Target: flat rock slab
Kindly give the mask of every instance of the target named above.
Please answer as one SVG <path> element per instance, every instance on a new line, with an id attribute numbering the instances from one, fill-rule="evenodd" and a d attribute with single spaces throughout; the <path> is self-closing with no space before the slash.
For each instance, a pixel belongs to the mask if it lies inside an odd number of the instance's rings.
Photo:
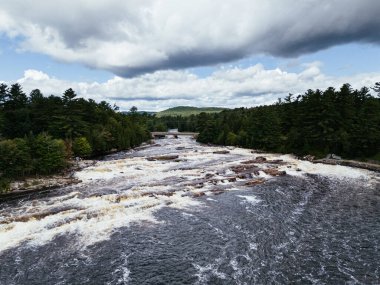
<path id="1" fill-rule="evenodd" d="M 231 152 L 227 150 L 222 150 L 220 151 L 214 151 L 213 154 L 228 154 Z"/>
<path id="2" fill-rule="evenodd" d="M 162 161 L 175 160 L 179 158 L 179 156 L 177 155 L 167 155 L 163 156 L 157 156 L 145 158 L 149 161 Z"/>
<path id="3" fill-rule="evenodd" d="M 365 169 L 373 171 L 380 172 L 380 165 L 378 164 L 369 163 L 356 161 L 350 160 L 345 160 L 327 159 L 321 159 L 317 160 L 313 160 L 312 162 L 315 163 L 320 163 L 334 165 L 339 165 L 352 167 Z"/>

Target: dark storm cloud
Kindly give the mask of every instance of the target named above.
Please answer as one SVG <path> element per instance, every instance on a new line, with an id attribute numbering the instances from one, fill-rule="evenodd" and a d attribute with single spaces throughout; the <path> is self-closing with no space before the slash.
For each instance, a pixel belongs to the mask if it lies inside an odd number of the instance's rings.
<path id="1" fill-rule="evenodd" d="M 24 38 L 21 49 L 48 54 L 54 58 L 68 62 L 78 62 L 93 68 L 108 70 L 120 76 L 129 77 L 164 69 L 179 69 L 223 63 L 245 58 L 255 54 L 264 54 L 282 57 L 295 57 L 306 53 L 310 53 L 336 45 L 354 42 L 380 44 L 380 0 L 306 0 L 302 1 L 290 0 L 195 0 L 191 1 L 175 0 L 170 1 L 162 0 L 99 0 L 95 1 L 81 0 L 73 1 L 5 0 L 0 7 L 0 30 L 11 37 L 20 36 Z"/>

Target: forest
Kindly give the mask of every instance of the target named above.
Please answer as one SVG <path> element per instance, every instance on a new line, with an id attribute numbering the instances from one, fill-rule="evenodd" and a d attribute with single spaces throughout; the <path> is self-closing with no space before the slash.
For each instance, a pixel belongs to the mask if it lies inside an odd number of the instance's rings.
<path id="1" fill-rule="evenodd" d="M 38 89 L 32 90 L 28 97 L 24 92 L 21 85 L 17 83 L 10 86 L 0 83 L 0 189 L 6 189 L 10 181 L 32 175 L 44 175 L 56 173 L 66 168 L 70 159 L 74 157 L 87 157 L 103 155 L 111 151 L 125 150 L 137 146 L 151 138 L 146 126 L 148 117 L 133 111 L 128 114 L 121 113 L 116 106 L 112 106 L 104 101 L 97 103 L 91 99 L 78 98 L 74 90 L 68 89 L 60 96 L 51 95 L 46 97 Z"/>
<path id="2" fill-rule="evenodd" d="M 45 96 L 36 88 L 27 96 L 19 83 L 9 86 L 0 83 L 0 189 L 7 189 L 10 181 L 33 175 L 46 175 L 56 173 L 66 168 L 73 157 L 91 157 L 132 148 L 150 139 L 150 131 L 165 131 L 171 128 L 177 128 L 181 131 L 199 132 L 198 141 L 202 143 L 237 146 L 273 152 L 288 153 L 299 155 L 311 154 L 319 158 L 332 153 L 351 159 L 380 161 L 380 82 L 372 88 L 376 95 L 371 95 L 371 88 L 354 89 L 347 83 L 337 90 L 331 87 L 324 90 L 308 90 L 303 94 L 296 95 L 290 94 L 274 104 L 249 108 L 227 109 L 219 113 L 203 113 L 187 116 L 164 116 L 160 117 L 137 111 L 135 106 L 128 112 L 119 112 L 117 106 L 112 106 L 104 101 L 98 103 L 91 99 L 79 98 L 73 89 L 68 89 L 60 96 Z"/>
<path id="3" fill-rule="evenodd" d="M 177 128 L 181 131 L 195 131 L 200 132 L 198 142 L 222 145 L 229 145 L 275 152 L 292 153 L 299 155 L 311 154 L 317 157 L 323 157 L 327 154 L 332 153 L 351 159 L 367 159 L 380 161 L 380 83 L 376 83 L 372 89 L 377 93 L 376 97 L 371 94 L 371 89 L 365 87 L 355 91 L 349 84 L 345 84 L 338 90 L 331 87 L 324 90 L 309 90 L 303 94 L 297 95 L 290 94 L 275 104 L 250 108 L 240 108 L 232 110 L 226 110 L 216 114 L 208 114 L 204 113 L 194 116 L 183 117 L 179 116 L 158 118 L 156 125 L 158 129 L 169 128 Z"/>

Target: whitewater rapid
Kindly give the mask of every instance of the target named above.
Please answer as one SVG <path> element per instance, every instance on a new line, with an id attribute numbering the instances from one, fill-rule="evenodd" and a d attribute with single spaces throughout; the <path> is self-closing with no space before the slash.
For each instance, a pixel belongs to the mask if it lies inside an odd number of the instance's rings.
<path id="1" fill-rule="evenodd" d="M 306 223 L 305 232 L 312 231 L 315 236 L 312 223 L 323 232 L 325 226 L 329 228 L 328 234 L 336 235 L 330 224 L 324 226 L 316 214 L 310 205 L 321 207 L 339 197 L 344 201 L 357 198 L 359 194 L 364 196 L 370 193 L 370 202 L 377 208 L 379 201 L 379 176 L 374 172 L 346 167 L 318 164 L 298 160 L 291 155 L 257 154 L 248 149 L 199 145 L 190 136 L 178 139 L 170 138 L 159 140 L 151 146 L 110 156 L 92 166 L 75 173 L 75 177 L 82 181 L 80 184 L 54 190 L 47 194 L 7 202 L 0 205 L 0 255 L 10 263 L 22 264 L 24 254 L 41 250 L 41 255 L 50 254 L 41 249 L 48 248 L 64 252 L 63 256 L 70 254 L 85 254 L 84 260 L 91 264 L 93 248 L 123 241 L 128 252 L 113 253 L 120 264 L 109 267 L 108 273 L 104 271 L 104 279 L 111 284 L 156 284 L 166 279 L 142 279 L 146 273 L 138 275 L 129 260 L 137 254 L 128 250 L 137 245 L 132 228 L 146 234 L 148 244 L 150 234 L 163 234 L 162 240 L 154 238 L 157 247 L 184 234 L 183 224 L 174 226 L 179 221 L 194 224 L 194 229 L 201 225 L 209 225 L 209 229 L 198 229 L 204 235 L 214 235 L 223 242 L 221 254 L 207 262 L 208 256 L 204 256 L 199 260 L 194 256 L 189 264 L 189 279 L 184 278 L 179 284 L 208 283 L 217 280 L 221 284 L 253 284 L 271 280 L 275 283 L 292 279 L 275 279 L 282 274 L 280 264 L 277 273 L 267 273 L 273 279 L 265 279 L 259 271 L 260 265 L 256 264 L 257 258 L 250 256 L 267 243 L 260 235 L 272 234 L 280 239 L 271 249 L 280 254 L 275 256 L 268 252 L 262 259 L 262 267 L 267 267 L 265 258 L 272 258 L 275 265 L 284 250 L 305 250 L 294 245 L 299 241 L 303 231 L 301 224 Z M 223 216 L 227 213 L 234 217 L 235 231 L 243 231 L 247 249 L 239 253 L 234 255 L 228 252 L 230 239 L 236 239 L 230 229 L 223 229 L 213 217 L 206 223 L 204 213 Z M 34 284 L 24 275 L 13 278 L 3 271 L 0 275 L 0 284 Z M 342 264 L 336 267 L 336 271 L 345 270 L 353 284 L 365 281 L 379 281 L 378 271 L 368 279 L 355 277 L 351 269 Z M 371 215 L 370 233 L 375 241 L 379 236 L 379 218 Z M 317 284 L 330 279 L 320 279 L 315 273 L 309 273 L 308 282 Z M 253 215 L 252 222 L 248 227 L 235 222 L 240 219 L 245 220 L 248 215 Z M 252 279 L 246 277 L 243 269 L 248 265 L 256 268 L 250 272 Z M 379 243 L 371 243 L 374 257 L 378 255 Z M 344 205 L 335 210 L 344 215 L 352 213 L 350 209 L 346 214 Z M 82 280 L 81 284 L 98 284 L 91 278 Z M 357 205 L 352 209 L 359 210 L 364 219 L 366 210 Z M 72 284 L 72 280 L 64 277 L 59 284 Z M 168 155 L 179 157 L 166 159 L 151 159 Z M 322 254 L 326 244 L 322 243 L 317 255 Z M 348 188 L 347 192 L 340 190 L 343 186 Z M 17 256 L 12 256 L 12 252 L 18 252 Z M 283 229 L 288 222 L 289 229 Z M 58 281 L 53 278 L 44 281 Z M 181 243 L 172 246 L 181 247 Z M 331 212 L 331 217 L 337 214 Z M 254 227 L 256 218 L 258 224 Z"/>

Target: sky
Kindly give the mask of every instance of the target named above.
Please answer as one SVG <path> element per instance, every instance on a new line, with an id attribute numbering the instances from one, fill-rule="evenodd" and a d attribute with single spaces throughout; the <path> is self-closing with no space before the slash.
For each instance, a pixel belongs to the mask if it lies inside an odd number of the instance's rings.
<path id="1" fill-rule="evenodd" d="M 38 88 L 47 96 L 51 94 L 60 95 L 68 88 L 73 88 L 80 97 L 91 98 L 97 101 L 105 100 L 125 111 L 135 105 L 139 110 L 157 111 L 176 106 L 248 107 L 272 103 L 290 93 L 303 93 L 308 89 L 333 87 L 338 88 L 345 83 L 350 83 L 353 88 L 370 87 L 380 79 L 380 0 L 195 0 L 189 1 L 175 0 L 3 0 L 0 7 L 0 81 L 7 84 L 20 83 L 26 93 Z"/>

